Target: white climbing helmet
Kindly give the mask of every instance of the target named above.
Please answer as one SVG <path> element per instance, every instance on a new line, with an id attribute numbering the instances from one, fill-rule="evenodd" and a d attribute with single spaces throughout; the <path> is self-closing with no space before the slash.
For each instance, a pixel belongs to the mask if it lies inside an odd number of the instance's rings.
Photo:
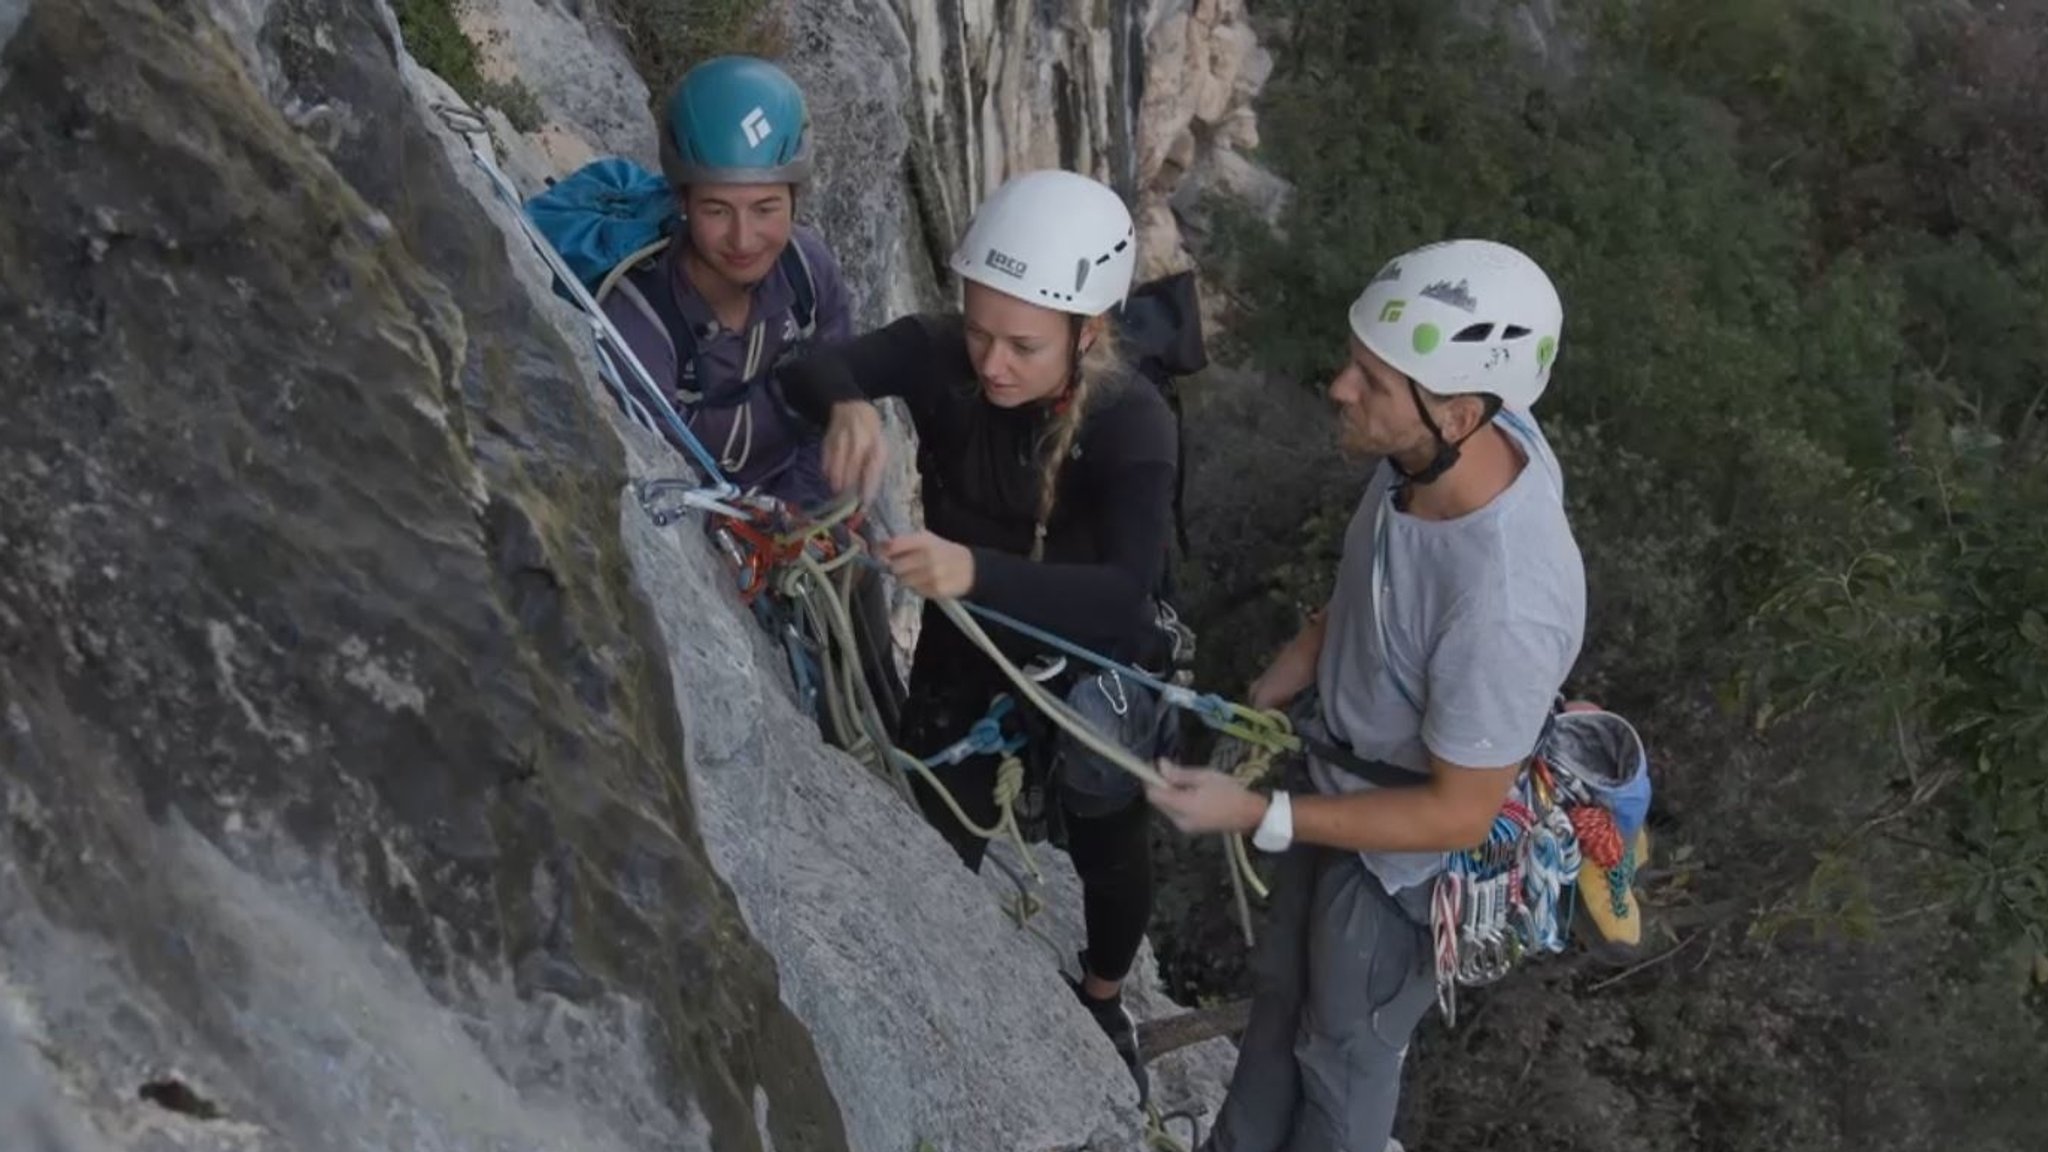
<path id="1" fill-rule="evenodd" d="M 1049 169 L 1023 173 L 1006 181 L 982 203 L 950 260 L 951 268 L 960 276 L 1025 301 L 1083 316 L 1097 316 L 1121 304 L 1128 293 L 1136 264 L 1136 237 L 1131 213 L 1111 188 L 1086 176 L 1065 170 Z"/>
<path id="2" fill-rule="evenodd" d="M 1351 330 L 1374 353 L 1438 397 L 1487 392 L 1499 397 L 1504 407 L 1527 410 L 1545 391 L 1560 342 L 1563 313 L 1560 297 L 1548 276 L 1531 258 L 1511 246 L 1487 240 L 1465 239 L 1429 244 L 1394 258 L 1381 268 L 1349 311 Z"/>

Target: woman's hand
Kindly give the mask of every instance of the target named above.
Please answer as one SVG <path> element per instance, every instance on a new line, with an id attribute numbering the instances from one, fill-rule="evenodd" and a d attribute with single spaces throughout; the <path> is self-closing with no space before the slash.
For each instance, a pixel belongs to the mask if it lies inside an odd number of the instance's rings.
<path id="1" fill-rule="evenodd" d="M 895 537 L 882 542 L 875 550 L 897 580 L 925 598 L 958 598 L 970 592 L 974 586 L 975 568 L 973 553 L 969 548 L 927 532 L 920 531 Z"/>
<path id="2" fill-rule="evenodd" d="M 887 443 L 878 409 L 868 401 L 850 401 L 834 404 L 823 442 L 822 462 L 826 479 L 836 493 L 844 493 L 857 486 L 863 504 L 871 501 L 878 491 L 887 463 Z"/>

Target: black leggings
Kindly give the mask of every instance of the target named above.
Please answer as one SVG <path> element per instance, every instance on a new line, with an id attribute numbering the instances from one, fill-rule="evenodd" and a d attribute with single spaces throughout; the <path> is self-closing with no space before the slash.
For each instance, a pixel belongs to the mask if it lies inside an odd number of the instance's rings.
<path id="1" fill-rule="evenodd" d="M 1119 981 L 1129 972 L 1147 928 L 1153 900 L 1149 807 L 1141 796 L 1125 808 L 1097 818 L 1082 818 L 1066 808 L 1059 814 L 1066 830 L 1067 849 L 1082 884 L 1087 947 L 1082 959 L 1088 971 L 1102 980 Z M 958 765 L 935 770 L 968 818 L 987 828 L 999 818 L 994 793 L 1000 761 L 994 756 L 976 756 Z M 913 775 L 913 791 L 927 819 L 943 834 L 970 870 L 978 872 L 988 843 L 967 831 L 920 775 Z M 949 741 L 942 740 L 928 748 L 911 748 L 914 754 L 929 755 Z"/>

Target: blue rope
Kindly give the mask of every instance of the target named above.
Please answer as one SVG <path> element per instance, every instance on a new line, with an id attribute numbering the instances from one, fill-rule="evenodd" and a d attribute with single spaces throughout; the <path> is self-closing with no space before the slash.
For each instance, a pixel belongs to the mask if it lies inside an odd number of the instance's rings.
<path id="1" fill-rule="evenodd" d="M 635 357 L 592 296 L 547 239 L 534 226 L 516 189 L 477 143 L 476 136 L 487 130 L 482 120 L 467 109 L 440 108 L 444 121 L 469 144 L 473 160 L 518 219 L 522 232 L 591 323 L 597 346 L 601 373 L 627 412 L 644 425 L 657 415 L 721 491 L 736 492 L 737 488 L 718 466 L 716 459 L 691 431 L 661 389 Z M 628 389 L 617 361 L 624 360 L 642 387 Z M 652 399 L 656 412 L 649 414 L 641 400 Z"/>
<path id="2" fill-rule="evenodd" d="M 1108 671 L 1127 677 L 1154 690 L 1168 703 L 1194 713 L 1212 727 L 1222 727 L 1235 721 L 1235 715 L 1228 701 L 1214 694 L 1198 694 L 1184 687 L 1168 683 L 1127 664 L 1108 658 L 1050 632 L 993 609 L 963 599 L 956 601 L 969 613 Z M 862 554 L 861 561 L 879 572 L 888 573 L 887 566 L 871 556 Z"/>
<path id="3" fill-rule="evenodd" d="M 994 754 L 1011 755 L 1022 749 L 1027 741 L 1023 735 L 1005 737 L 1001 730 L 1001 720 L 1016 706 L 1014 701 L 1006 692 L 994 698 L 986 715 L 975 722 L 965 736 L 922 762 L 928 768 L 955 766 L 973 756 Z"/>

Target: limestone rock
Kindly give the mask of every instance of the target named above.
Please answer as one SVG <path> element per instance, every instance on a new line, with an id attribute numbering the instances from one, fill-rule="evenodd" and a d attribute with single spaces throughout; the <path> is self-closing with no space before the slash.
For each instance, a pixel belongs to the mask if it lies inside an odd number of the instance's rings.
<path id="1" fill-rule="evenodd" d="M 1175 191 L 1173 202 L 1179 219 L 1199 233 L 1207 228 L 1207 205 L 1220 197 L 1243 205 L 1270 225 L 1278 226 L 1292 195 L 1292 186 L 1268 170 L 1234 152 L 1218 151 Z"/>
<path id="2" fill-rule="evenodd" d="M 1244 173 L 1258 166 L 1241 153 L 1258 146 L 1255 102 L 1273 67 L 1272 55 L 1260 46 L 1241 2 L 1152 0 L 1139 8 L 1144 54 L 1142 93 L 1137 120 L 1137 216 L 1140 222 L 1140 276 L 1160 275 L 1195 265 L 1183 227 L 1190 207 L 1213 195 L 1234 196 L 1246 186 L 1270 201 L 1277 178 L 1254 179 Z"/>
<path id="3" fill-rule="evenodd" d="M 891 787 L 819 740 L 792 702 L 781 655 L 739 604 L 695 520 L 658 530 L 631 499 L 632 481 L 681 472 L 676 454 L 618 417 L 594 374 L 588 337 L 435 107 L 452 95 L 398 50 L 395 20 L 380 0 L 0 0 L 0 158 L 24 202 L 0 218 L 0 370 L 14 413 L 0 433 L 0 693 L 0 1147 L 86 1149 L 571 1148 L 989 1150 L 1135 1147 L 1138 1124 L 1124 1071 L 1056 975 L 1080 932 L 1070 875 L 1039 926 L 1061 942 L 1048 952 L 1018 930 Z M 1184 261 L 1170 196 L 1183 185 L 1263 191 L 1254 177 L 1200 177 L 1227 148 L 1180 130 L 1158 148 L 1191 176 L 1139 188 L 1144 122 L 1126 64 L 1160 10 L 1207 29 L 1244 20 L 1239 3 L 953 5 L 931 0 L 795 0 L 788 63 L 809 91 L 824 149 L 802 206 L 838 251 L 864 328 L 945 298 L 941 261 L 982 191 L 1021 167 L 1064 162 L 1138 189 L 1141 225 Z M 494 134 L 524 191 L 598 153 L 653 159 L 645 90 L 581 8 L 532 0 L 477 0 L 467 10 L 493 76 L 531 89 L 548 123 L 531 137 L 494 116 Z M 1213 1112 L 1230 1055 L 1221 1041 L 1161 1061 L 1162 1102 Z M 1131 994 L 1142 1015 L 1169 1013 L 1145 962 Z M 1255 51 L 1226 86 L 1244 92 Z"/>
<path id="4" fill-rule="evenodd" d="M 400 77 L 388 10 L 369 0 L 281 0 L 263 10 L 257 36 L 273 72 L 259 85 L 206 7 L 125 0 L 52 0 L 34 5 L 5 47 L 0 156 L 18 200 L 0 219 L 0 370 L 11 414 L 0 437 L 0 699 L 0 958 L 10 1016 L 39 1019 L 44 1078 L 107 1146 L 152 1149 L 557 1149 L 847 1147 L 833 1094 L 807 1034 L 779 998 L 773 959 L 750 934 L 699 840 L 659 638 L 616 533 L 621 457 L 564 347 L 506 264 L 504 242 L 457 181 Z M 333 149 L 323 154 L 284 120 L 283 106 L 335 108 Z"/>
<path id="5" fill-rule="evenodd" d="M 1199 83 L 1199 74 L 1191 66 L 1200 29 L 1185 11 L 1161 14 L 1145 36 L 1144 94 L 1139 109 L 1139 147 L 1138 170 L 1140 181 L 1149 186 L 1176 153 L 1191 159 L 1195 140 L 1189 129 L 1195 113 L 1193 96 L 1188 92 L 1192 74 Z M 1188 163 L 1185 158 L 1178 163 L 1184 170 Z"/>
<path id="6" fill-rule="evenodd" d="M 534 138 L 559 172 L 572 169 L 597 155 L 621 155 L 653 167 L 659 159 L 647 85 L 628 62 L 605 21 L 580 19 L 576 13 L 548 0 L 464 0 L 456 9 L 462 28 L 479 47 L 480 67 L 488 81 L 519 85 L 536 98 L 545 122 Z"/>
<path id="7" fill-rule="evenodd" d="M 1236 1058 L 1236 1047 L 1227 1039 L 1213 1039 L 1153 1058 L 1148 1064 L 1152 1087 L 1152 1103 L 1162 1115 L 1178 1115 L 1195 1122 L 1205 1134 L 1212 1126 L 1226 1094 Z M 1080 916 L 1082 887 L 1069 859 L 1043 843 L 1032 848 L 1044 880 L 1031 888 L 1047 909 L 1030 923 L 1029 944 L 1046 966 L 1057 967 L 1078 979 L 1077 956 L 1086 943 Z M 1144 944 L 1123 990 L 1124 1002 L 1140 1024 L 1181 1014 L 1186 1009 L 1172 1000 L 1162 987 L 1151 943 Z M 1017 890 L 1009 875 L 1026 875 L 1022 861 L 1008 843 L 991 846 L 990 855 L 1008 865 L 1008 872 L 993 865 L 984 868 L 983 877 L 997 899 L 1010 900 Z M 1106 1039 L 1098 1031 L 1083 1038 L 1084 1045 L 1110 1051 Z M 1170 1127 L 1171 1133 L 1186 1139 L 1185 1120 Z M 1161 822 L 1154 835 L 1177 835 Z"/>

